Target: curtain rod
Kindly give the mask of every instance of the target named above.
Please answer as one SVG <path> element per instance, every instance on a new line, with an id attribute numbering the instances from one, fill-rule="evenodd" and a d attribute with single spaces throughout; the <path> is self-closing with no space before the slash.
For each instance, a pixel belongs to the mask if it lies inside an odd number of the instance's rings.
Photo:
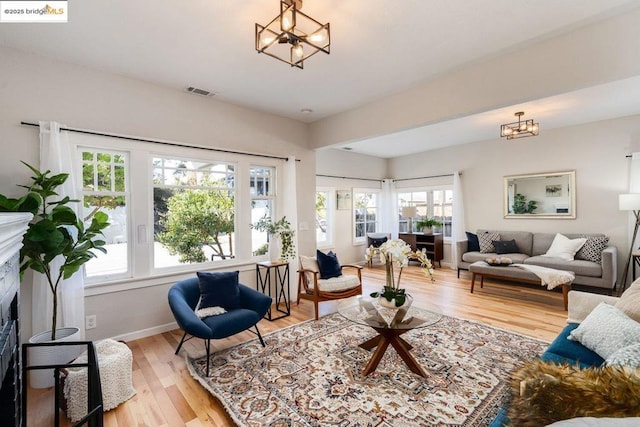
<path id="1" fill-rule="evenodd" d="M 394 180 L 395 182 L 411 180 L 427 179 L 432 178 L 446 177 L 453 176 L 456 174 L 454 173 L 449 173 L 451 174 L 446 174 L 427 176 L 411 178 L 395 179 Z M 461 171 L 457 174 L 462 175 Z"/>
<path id="2" fill-rule="evenodd" d="M 326 175 L 320 174 L 316 174 L 317 177 L 337 178 L 340 179 L 349 179 L 356 180 L 369 181 L 382 182 L 384 181 L 380 179 L 362 178 L 352 177 L 342 176 Z"/>
<path id="3" fill-rule="evenodd" d="M 142 142 L 146 142 L 170 146 L 188 148 L 193 148 L 224 153 L 250 156 L 283 160 L 288 161 L 289 158 L 262 154 L 251 153 L 231 150 L 227 150 L 201 146 L 161 141 L 150 139 L 126 136 L 95 131 L 90 131 L 65 127 L 61 127 L 60 130 L 68 131 L 78 133 L 99 136 L 103 136 L 120 139 Z M 39 124 L 21 121 L 21 125 L 35 127 L 39 127 Z M 300 158 L 295 160 L 299 162 Z"/>

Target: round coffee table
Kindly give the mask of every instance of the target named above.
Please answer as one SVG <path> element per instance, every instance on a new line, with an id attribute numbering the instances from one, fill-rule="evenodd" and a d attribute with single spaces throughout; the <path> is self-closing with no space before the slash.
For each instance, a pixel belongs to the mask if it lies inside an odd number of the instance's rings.
<path id="1" fill-rule="evenodd" d="M 361 375 L 365 376 L 375 371 L 389 344 L 393 347 L 411 371 L 423 377 L 427 376 L 410 352 L 413 347 L 399 336 L 413 329 L 427 327 L 437 323 L 442 317 L 442 312 L 436 305 L 425 303 L 420 303 L 420 308 L 413 304 L 399 309 L 388 309 L 380 306 L 377 300 L 364 296 L 357 296 L 338 301 L 337 307 L 338 312 L 344 317 L 352 322 L 371 327 L 379 334 L 358 346 L 368 351 L 377 346 Z"/>

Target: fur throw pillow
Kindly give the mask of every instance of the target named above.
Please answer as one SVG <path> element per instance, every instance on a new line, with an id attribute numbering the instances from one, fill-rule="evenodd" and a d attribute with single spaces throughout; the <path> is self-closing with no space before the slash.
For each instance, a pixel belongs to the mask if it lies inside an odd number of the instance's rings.
<path id="1" fill-rule="evenodd" d="M 512 398 L 509 408 L 510 426 L 536 427 L 550 424 L 557 421 L 577 417 L 640 417 L 640 370 L 616 366 L 607 366 L 584 369 L 568 364 L 558 365 L 537 360 L 528 363 L 512 375 Z"/>

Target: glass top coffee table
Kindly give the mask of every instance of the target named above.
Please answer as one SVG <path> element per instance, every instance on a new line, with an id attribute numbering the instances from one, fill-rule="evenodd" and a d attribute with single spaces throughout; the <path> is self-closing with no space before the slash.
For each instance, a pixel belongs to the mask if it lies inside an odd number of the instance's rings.
<path id="1" fill-rule="evenodd" d="M 357 296 L 341 300 L 337 304 L 338 312 L 344 317 L 352 322 L 370 327 L 376 331 L 378 335 L 361 344 L 360 347 L 368 351 L 377 346 L 361 375 L 365 376 L 375 371 L 389 345 L 393 347 L 411 371 L 423 377 L 427 376 L 410 352 L 413 347 L 399 336 L 411 330 L 430 326 L 438 322 L 442 317 L 442 312 L 436 305 L 421 302 L 418 307 L 414 304 L 398 309 L 388 309 L 380 306 L 376 300 L 365 296 Z"/>

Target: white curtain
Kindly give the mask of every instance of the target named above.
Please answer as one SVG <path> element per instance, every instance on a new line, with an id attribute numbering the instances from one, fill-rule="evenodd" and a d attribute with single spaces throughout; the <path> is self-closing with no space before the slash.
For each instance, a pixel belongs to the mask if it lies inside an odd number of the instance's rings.
<path id="1" fill-rule="evenodd" d="M 297 186 L 296 182 L 297 176 L 296 170 L 297 164 L 295 157 L 289 156 L 284 167 L 284 184 L 283 188 L 284 200 L 284 214 L 296 232 L 294 235 L 294 243 L 297 253 L 299 253 L 298 236 L 299 231 L 298 227 L 297 212 Z M 291 277 L 295 277 L 295 273 L 298 269 L 298 257 L 289 261 L 290 275 L 290 282 L 293 286 L 290 290 L 292 296 L 297 294 L 297 280 L 291 280 Z"/>
<path id="2" fill-rule="evenodd" d="M 391 179 L 384 179 L 382 182 L 382 188 L 380 204 L 382 208 L 380 212 L 381 218 L 381 228 L 380 232 L 386 233 L 390 233 L 392 238 L 394 239 L 398 237 L 399 228 L 398 205 L 397 194 L 394 181 Z"/>
<path id="3" fill-rule="evenodd" d="M 452 261 L 452 266 L 457 269 L 458 257 L 457 242 L 460 241 L 466 240 L 466 235 L 465 233 L 466 229 L 464 213 L 465 214 L 463 202 L 463 193 L 460 172 L 456 171 L 454 174 L 453 184 L 452 219 L 451 253 Z"/>
<path id="4" fill-rule="evenodd" d="M 73 165 L 73 155 L 68 136 L 68 132 L 60 130 L 60 124 L 53 122 L 46 122 L 40 121 L 40 171 L 50 170 L 51 174 L 68 173 L 69 177 L 63 185 L 57 191 L 60 198 L 68 196 L 72 199 L 80 200 L 76 191 L 76 174 Z M 58 289 L 58 313 L 57 328 L 64 327 L 80 327 L 81 337 L 84 338 L 84 280 L 83 269 L 68 279 L 60 282 Z M 52 309 L 52 295 L 45 277 L 40 274 L 34 272 L 32 300 L 32 333 L 37 333 L 51 329 Z M 58 259 L 54 259 L 51 271 L 57 272 L 62 262 Z M 71 203 L 70 207 L 80 213 L 81 203 Z"/>

